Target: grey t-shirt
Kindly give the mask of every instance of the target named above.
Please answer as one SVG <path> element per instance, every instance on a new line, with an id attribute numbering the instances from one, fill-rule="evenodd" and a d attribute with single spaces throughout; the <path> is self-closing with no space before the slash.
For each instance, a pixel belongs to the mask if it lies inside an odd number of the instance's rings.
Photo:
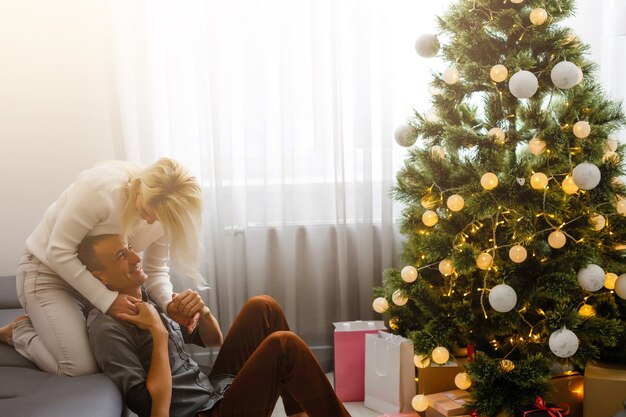
<path id="1" fill-rule="evenodd" d="M 87 325 L 92 351 L 101 370 L 113 380 L 121 391 L 126 405 L 140 417 L 150 416 L 151 406 L 151 398 L 145 384 L 152 354 L 152 338 L 150 332 L 139 328 L 131 324 L 111 317 L 95 309 L 91 309 L 87 321 Z M 184 343 L 192 343 L 203 346 L 197 328 L 191 335 L 160 311 L 161 318 L 169 333 L 168 348 L 172 379 L 172 398 L 170 408 L 170 416 L 194 416 L 199 412 L 211 409 L 222 397 L 234 379 L 234 375 L 221 375 L 208 378 L 184 349 Z M 150 302 L 144 291 L 143 295 L 144 301 Z"/>

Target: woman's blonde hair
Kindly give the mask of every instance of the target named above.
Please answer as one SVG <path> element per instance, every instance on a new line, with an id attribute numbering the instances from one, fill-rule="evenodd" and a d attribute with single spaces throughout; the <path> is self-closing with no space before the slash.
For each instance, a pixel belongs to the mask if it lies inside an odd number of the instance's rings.
<path id="1" fill-rule="evenodd" d="M 136 206 L 137 195 L 141 194 L 144 202 L 154 209 L 156 215 L 170 241 L 170 258 L 178 269 L 190 275 L 199 283 L 200 276 L 197 271 L 200 247 L 200 232 L 202 220 L 202 205 L 201 188 L 195 177 L 191 175 L 187 169 L 178 162 L 172 159 L 163 157 L 150 166 L 137 173 L 131 173 L 128 191 L 128 200 L 123 215 L 123 231 L 126 236 L 136 223 L 138 218 Z"/>

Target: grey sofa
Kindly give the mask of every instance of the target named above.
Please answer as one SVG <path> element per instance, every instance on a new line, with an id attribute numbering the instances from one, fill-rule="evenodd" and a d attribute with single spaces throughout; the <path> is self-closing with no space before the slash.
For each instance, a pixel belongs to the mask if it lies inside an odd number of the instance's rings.
<path id="1" fill-rule="evenodd" d="M 111 380 L 103 374 L 98 374 L 81 377 L 66 377 L 49 374 L 41 371 L 31 362 L 7 345 L 0 343 L 0 415 L 16 417 L 85 417 L 118 417 L 126 415 L 120 392 Z M 14 276 L 0 277 L 0 327 L 24 312 L 17 298 Z"/>

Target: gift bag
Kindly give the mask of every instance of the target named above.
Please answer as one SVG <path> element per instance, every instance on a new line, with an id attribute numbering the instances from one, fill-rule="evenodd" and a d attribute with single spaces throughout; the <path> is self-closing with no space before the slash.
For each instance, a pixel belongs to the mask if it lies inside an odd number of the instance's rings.
<path id="1" fill-rule="evenodd" d="M 352 321 L 350 322 L 339 322 L 333 323 L 335 327 L 334 336 L 334 382 L 336 394 L 340 401 L 346 402 L 363 401 L 364 397 L 365 348 L 365 335 L 377 333 L 381 329 L 385 328 L 383 321 Z"/>
<path id="2" fill-rule="evenodd" d="M 413 411 L 411 402 L 416 393 L 415 380 L 415 367 L 413 361 L 413 345 L 411 341 L 402 337 L 383 332 L 366 335 L 365 354 L 365 406 L 381 413 L 393 413 Z"/>

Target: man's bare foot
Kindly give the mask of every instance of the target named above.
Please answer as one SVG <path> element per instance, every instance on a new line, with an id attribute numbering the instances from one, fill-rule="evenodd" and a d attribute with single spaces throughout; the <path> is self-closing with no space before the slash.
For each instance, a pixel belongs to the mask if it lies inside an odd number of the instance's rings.
<path id="1" fill-rule="evenodd" d="M 28 317 L 27 315 L 23 315 L 15 318 L 12 322 L 7 325 L 0 328 L 0 342 L 1 342 L 10 346 L 13 346 L 12 336 L 13 330 L 13 325 L 19 321 L 27 319 Z"/>

